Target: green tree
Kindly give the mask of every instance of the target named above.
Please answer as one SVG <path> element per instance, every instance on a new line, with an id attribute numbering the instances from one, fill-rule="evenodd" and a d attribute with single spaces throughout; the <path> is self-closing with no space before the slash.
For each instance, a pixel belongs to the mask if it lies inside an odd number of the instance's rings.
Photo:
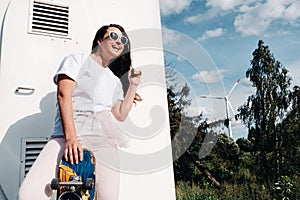
<path id="1" fill-rule="evenodd" d="M 239 149 L 238 145 L 234 142 L 232 138 L 228 137 L 228 135 L 224 133 L 222 133 L 217 135 L 218 140 L 217 141 L 210 154 L 201 160 L 202 164 L 206 166 L 212 174 L 214 174 L 215 178 L 221 182 L 222 183 L 227 182 L 233 182 L 234 180 L 234 176 L 237 171 L 238 167 L 239 155 Z M 202 145 L 206 145 L 203 142 Z"/>
<path id="2" fill-rule="evenodd" d="M 281 171 L 282 175 L 292 176 L 296 175 L 300 176 L 300 159 L 299 161 L 300 155 L 300 87 L 296 85 L 290 95 L 290 102 L 291 108 L 285 119 L 283 121 L 278 127 L 278 128 L 283 136 L 281 139 L 281 146 L 282 148 L 280 152 L 283 158 L 281 164 Z"/>
<path id="3" fill-rule="evenodd" d="M 237 118 L 241 119 L 249 129 L 248 138 L 253 144 L 253 149 L 256 156 L 256 172 L 263 181 L 273 181 L 279 178 L 281 157 L 280 156 L 281 140 L 282 136 L 278 130 L 277 125 L 281 123 L 287 112 L 289 105 L 289 88 L 291 84 L 291 78 L 288 74 L 288 70 L 282 66 L 280 62 L 276 60 L 270 51 L 268 46 L 265 46 L 263 41 L 261 39 L 258 43 L 258 48 L 254 50 L 250 68 L 246 72 L 246 76 L 252 83 L 252 85 L 256 90 L 255 94 L 249 96 L 246 103 L 238 109 Z"/>
<path id="4" fill-rule="evenodd" d="M 169 113 L 170 129 L 172 141 L 172 148 L 173 158 L 179 158 L 175 160 L 173 164 L 175 176 L 175 181 L 185 181 L 199 183 L 205 181 L 205 177 L 218 187 L 220 186 L 220 184 L 209 171 L 208 167 L 204 166 L 199 160 L 199 150 L 203 139 L 202 136 L 203 136 L 201 131 L 205 131 L 205 126 L 206 122 L 202 120 L 202 115 L 191 117 L 186 113 L 186 110 L 190 104 L 191 100 L 189 99 L 189 95 L 190 89 L 186 83 L 182 87 L 178 87 L 175 76 L 174 68 L 169 65 L 166 66 L 167 90 L 168 105 Z M 203 126 L 204 128 L 200 128 Z"/>
<path id="5" fill-rule="evenodd" d="M 246 152 L 251 152 L 253 148 L 253 144 L 247 139 L 243 138 L 238 138 L 236 141 L 236 143 L 239 147 L 241 151 Z"/>
<path id="6" fill-rule="evenodd" d="M 209 125 L 203 120 L 202 115 L 192 117 L 188 115 L 185 110 L 190 106 L 189 92 L 190 90 L 186 84 L 178 88 L 176 78 L 174 82 L 174 75 L 172 69 L 167 67 L 167 90 L 171 133 L 173 157 L 178 159 L 173 162 L 176 183 L 181 181 L 199 184 L 203 187 L 210 185 L 221 189 L 221 183 L 230 182 L 237 170 L 238 162 L 239 149 L 232 139 L 225 134 L 220 134 L 208 129 Z"/>

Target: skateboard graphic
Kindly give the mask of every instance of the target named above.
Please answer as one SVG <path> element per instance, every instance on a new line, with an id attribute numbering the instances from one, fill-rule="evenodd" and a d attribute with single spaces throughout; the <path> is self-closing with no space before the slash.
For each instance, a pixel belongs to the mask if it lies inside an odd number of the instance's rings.
<path id="1" fill-rule="evenodd" d="M 95 158 L 92 152 L 84 148 L 83 155 L 83 160 L 76 164 L 72 164 L 68 162 L 63 158 L 60 163 L 58 173 L 58 178 L 53 178 L 51 182 L 51 187 L 53 190 L 57 190 L 57 200 L 96 200 L 95 193 L 95 187 L 94 189 L 95 181 Z"/>

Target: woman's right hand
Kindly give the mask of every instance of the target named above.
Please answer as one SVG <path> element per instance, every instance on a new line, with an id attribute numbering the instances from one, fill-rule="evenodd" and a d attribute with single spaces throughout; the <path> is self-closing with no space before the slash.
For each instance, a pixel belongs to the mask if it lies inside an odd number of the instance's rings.
<path id="1" fill-rule="evenodd" d="M 74 123 L 73 112 L 72 95 L 76 85 L 75 81 L 66 75 L 62 74 L 58 75 L 58 81 L 57 98 L 59 106 L 61 118 L 63 129 L 63 131 L 65 135 L 66 144 L 64 152 L 64 159 L 72 164 L 73 164 L 75 160 L 76 165 L 80 160 L 84 159 L 83 158 L 83 150 L 81 145 L 76 136 L 76 131 Z"/>
<path id="2" fill-rule="evenodd" d="M 78 163 L 78 162 L 83 160 L 83 149 L 80 143 L 77 139 L 78 138 L 72 138 L 70 139 L 66 139 L 66 144 L 64 152 L 64 156 L 65 160 L 71 163 L 72 164 L 74 164 L 74 160 L 77 165 Z"/>

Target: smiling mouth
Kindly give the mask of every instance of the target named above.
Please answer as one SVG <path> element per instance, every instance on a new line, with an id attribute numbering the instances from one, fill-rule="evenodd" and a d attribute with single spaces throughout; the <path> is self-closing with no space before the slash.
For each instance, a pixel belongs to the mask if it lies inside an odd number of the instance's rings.
<path id="1" fill-rule="evenodd" d="M 120 47 L 116 45 L 112 45 L 112 47 L 116 52 L 120 50 Z"/>

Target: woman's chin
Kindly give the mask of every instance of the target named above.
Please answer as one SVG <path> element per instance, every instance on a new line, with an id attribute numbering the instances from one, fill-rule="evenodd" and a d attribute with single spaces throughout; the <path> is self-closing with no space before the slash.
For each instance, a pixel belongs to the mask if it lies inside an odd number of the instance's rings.
<path id="1" fill-rule="evenodd" d="M 112 51 L 110 54 L 111 54 L 112 59 L 115 58 L 119 57 L 121 54 L 121 52 Z"/>

